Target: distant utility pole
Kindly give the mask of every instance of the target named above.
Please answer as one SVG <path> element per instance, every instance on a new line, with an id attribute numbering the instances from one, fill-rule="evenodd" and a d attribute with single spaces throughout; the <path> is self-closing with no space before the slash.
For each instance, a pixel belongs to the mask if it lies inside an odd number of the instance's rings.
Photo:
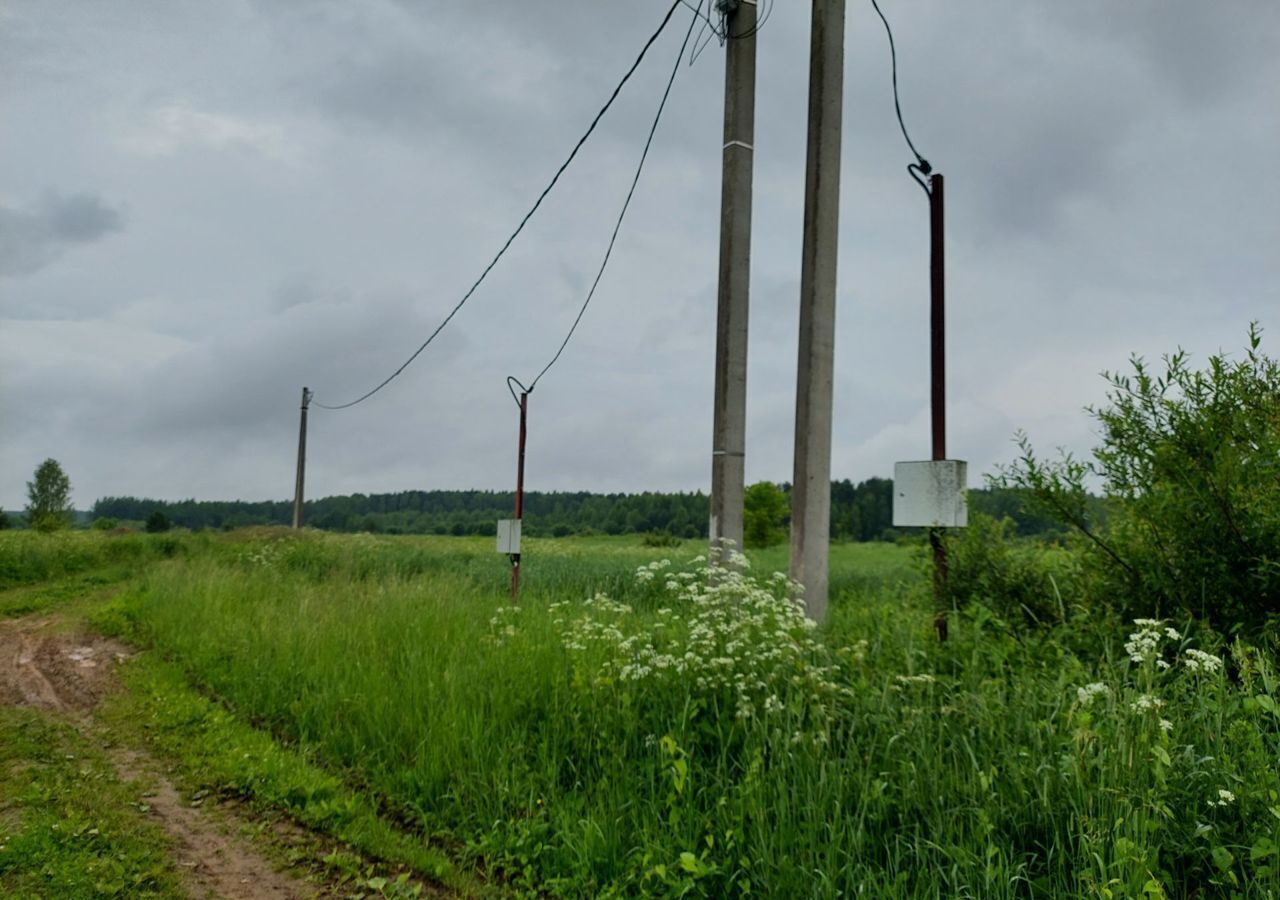
<path id="1" fill-rule="evenodd" d="M 725 15 L 726 56 L 720 240 L 711 491 L 709 535 L 713 548 L 722 540 L 731 540 L 740 551 L 743 544 L 746 393 L 755 94 L 757 0 L 717 0 L 717 8 Z"/>
<path id="2" fill-rule="evenodd" d="M 800 318 L 791 534 L 791 578 L 803 585 L 806 610 L 811 619 L 821 620 L 827 611 L 830 504 L 830 475 L 837 250 L 841 151 L 845 0 L 813 0 L 812 9 L 808 139 L 800 300 Z"/>
<path id="3" fill-rule="evenodd" d="M 307 423 L 308 408 L 312 393 L 304 385 L 302 393 L 300 422 L 293 517 L 293 529 L 301 529 L 303 522 L 304 485 L 306 451 Z"/>

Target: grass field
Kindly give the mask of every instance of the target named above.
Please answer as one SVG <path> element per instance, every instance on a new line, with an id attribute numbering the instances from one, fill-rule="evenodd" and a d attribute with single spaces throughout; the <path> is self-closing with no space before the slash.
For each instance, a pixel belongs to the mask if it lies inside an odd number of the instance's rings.
<path id="1" fill-rule="evenodd" d="M 94 616 L 99 625 L 161 652 L 181 675 L 232 714 L 300 752 L 429 843 L 481 872 L 493 891 L 566 895 L 831 897 L 1276 896 L 1280 891 L 1280 717 L 1270 656 L 1173 623 L 1139 625 L 1102 622 L 1017 637 L 977 604 L 953 617 L 950 642 L 936 643 L 922 560 L 910 547 L 877 544 L 832 547 L 832 616 L 815 632 L 796 614 L 773 570 L 785 568 L 785 547 L 752 555 L 751 575 L 707 580 L 697 543 L 653 549 L 632 538 L 527 541 L 523 602 L 509 606 L 506 565 L 488 539 L 352 537 L 262 531 L 215 538 L 183 537 L 175 549 L 140 556 L 141 579 Z M 77 534 L 74 539 L 105 544 L 118 536 Z"/>

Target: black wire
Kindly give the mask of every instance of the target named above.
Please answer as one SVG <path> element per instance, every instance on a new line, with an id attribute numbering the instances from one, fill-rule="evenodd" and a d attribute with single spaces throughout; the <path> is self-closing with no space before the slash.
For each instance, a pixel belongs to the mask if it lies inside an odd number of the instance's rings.
<path id="1" fill-rule="evenodd" d="M 676 59 L 648 134 L 636 170 L 612 232 L 603 259 L 590 289 L 570 328 L 556 353 L 531 382 L 526 392 L 532 393 L 539 381 L 558 360 L 568 344 L 594 296 L 608 263 L 622 224 L 636 189 L 660 121 L 695 25 L 697 21 L 696 17 L 691 23 Z M 508 387 L 512 380 L 508 378 Z"/>
<path id="2" fill-rule="evenodd" d="M 315 406 L 328 410 L 338 410 L 351 407 L 371 397 L 402 373 L 427 347 L 471 297 L 520 233 L 557 182 L 618 96 L 621 90 L 639 66 L 650 48 L 665 29 L 676 10 L 684 0 L 675 0 L 657 28 L 644 44 L 640 52 L 568 156 L 516 228 L 465 294 L 445 318 L 409 358 L 390 375 L 370 391 L 350 402 L 336 405 L 328 405 L 316 402 Z"/>
<path id="3" fill-rule="evenodd" d="M 739 40 L 749 38 L 755 36 L 763 27 L 772 14 L 774 8 L 774 4 L 773 0 L 759 0 L 757 8 L 757 20 L 755 25 L 749 30 L 739 35 L 728 35 L 728 39 L 733 40 Z"/>
<path id="4" fill-rule="evenodd" d="M 907 144 L 917 160 L 917 169 L 926 176 L 931 173 L 932 168 L 928 162 L 916 149 L 907 131 L 902 115 L 899 99 L 896 65 L 896 50 L 892 30 L 888 21 L 881 10 L 876 0 L 871 0 L 872 5 L 884 24 L 888 38 L 891 54 L 892 78 L 895 109 L 900 127 Z M 912 173 L 912 177 L 919 181 L 911 167 L 907 167 Z"/>
<path id="5" fill-rule="evenodd" d="M 714 23 L 710 17 L 710 12 L 714 0 L 707 0 L 708 12 L 702 13 L 700 17 L 704 24 L 694 41 L 694 48 L 690 52 L 689 63 L 690 67 L 694 64 L 708 45 L 714 36 L 722 46 L 725 39 L 724 33 L 726 26 L 723 14 L 721 15 L 719 24 Z M 698 12 L 701 13 L 701 0 L 699 0 Z M 703 33 L 707 35 L 703 40 Z"/>
<path id="6" fill-rule="evenodd" d="M 506 380 L 508 389 L 512 396 L 518 406 L 520 405 L 520 401 L 515 389 L 518 386 L 523 393 L 529 393 L 530 389 L 526 387 L 523 383 L 513 376 L 508 376 Z"/>

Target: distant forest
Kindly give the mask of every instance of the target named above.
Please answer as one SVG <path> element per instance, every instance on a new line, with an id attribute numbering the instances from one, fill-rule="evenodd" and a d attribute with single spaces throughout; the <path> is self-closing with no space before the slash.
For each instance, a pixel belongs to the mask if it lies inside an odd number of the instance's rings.
<path id="1" fill-rule="evenodd" d="M 336 496 L 305 502 L 305 525 L 330 531 L 411 534 L 487 535 L 495 533 L 496 520 L 513 516 L 514 496 L 512 492 L 442 490 Z M 709 507 L 706 493 L 671 493 L 599 494 L 584 492 L 525 492 L 523 534 L 535 537 L 560 537 L 578 534 L 668 533 L 683 538 L 707 537 Z M 292 501 L 160 501 L 127 497 L 106 497 L 95 502 L 90 518 L 139 524 L 159 510 L 175 525 L 195 529 L 226 529 L 254 525 L 286 525 L 292 522 Z M 874 478 L 855 484 L 846 479 L 832 482 L 831 538 L 848 541 L 895 540 L 902 531 L 892 528 L 892 479 Z M 1056 534 L 1061 528 L 1049 519 L 1024 512 L 1019 496 L 1013 491 L 978 489 L 969 491 L 970 509 L 998 517 L 1012 517 L 1020 534 Z M 780 485 L 785 494 L 790 485 Z"/>

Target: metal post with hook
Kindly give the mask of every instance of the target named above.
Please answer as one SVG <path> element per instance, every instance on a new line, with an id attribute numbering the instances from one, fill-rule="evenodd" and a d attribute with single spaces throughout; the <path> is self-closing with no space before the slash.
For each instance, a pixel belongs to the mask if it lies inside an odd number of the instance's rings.
<path id="1" fill-rule="evenodd" d="M 514 550 L 509 555 L 511 566 L 511 580 L 510 595 L 513 603 L 518 602 L 520 576 L 521 554 L 519 547 L 520 524 L 523 511 L 524 477 L 526 446 L 528 399 L 529 393 L 519 382 L 509 378 L 508 383 L 509 389 L 513 381 L 522 388 L 518 400 L 520 412 L 518 440 L 517 473 L 514 507 L 515 531 L 515 541 Z"/>

